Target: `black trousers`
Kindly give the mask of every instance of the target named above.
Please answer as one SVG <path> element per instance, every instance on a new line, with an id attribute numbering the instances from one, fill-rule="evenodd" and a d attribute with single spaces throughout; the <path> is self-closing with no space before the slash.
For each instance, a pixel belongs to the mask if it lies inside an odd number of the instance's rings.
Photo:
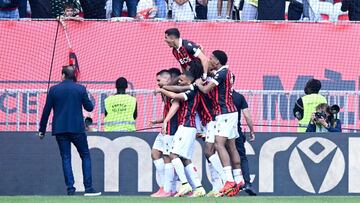
<path id="1" fill-rule="evenodd" d="M 291 2 L 289 5 L 288 14 L 288 20 L 300 20 L 303 13 L 303 5 L 300 3 L 295 2 Z"/>
<path id="2" fill-rule="evenodd" d="M 251 184 L 249 168 L 248 159 L 247 159 L 245 146 L 244 144 L 246 140 L 246 136 L 241 132 L 243 131 L 237 131 L 239 132 L 239 136 L 236 140 L 236 147 L 238 152 L 240 156 L 241 164 L 241 168 L 243 176 L 244 179 L 246 184 Z"/>
<path id="3" fill-rule="evenodd" d="M 84 18 L 89 19 L 105 19 L 106 17 L 106 12 L 105 8 L 106 0 L 80 0 L 81 5 L 84 13 Z"/>
<path id="4" fill-rule="evenodd" d="M 207 18 L 208 11 L 208 7 L 200 4 L 197 1 L 195 11 L 196 11 L 197 19 L 206 20 Z"/>

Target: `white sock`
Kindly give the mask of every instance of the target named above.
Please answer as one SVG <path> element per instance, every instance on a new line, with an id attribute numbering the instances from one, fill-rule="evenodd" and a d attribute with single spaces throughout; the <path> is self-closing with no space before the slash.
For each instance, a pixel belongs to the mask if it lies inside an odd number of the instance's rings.
<path id="1" fill-rule="evenodd" d="M 171 161 L 180 180 L 182 184 L 187 183 L 188 181 L 186 177 L 185 172 L 184 166 L 181 160 L 179 159 L 181 158 L 176 158 Z"/>
<path id="2" fill-rule="evenodd" d="M 190 181 L 191 179 L 194 184 L 194 187 L 197 188 L 201 186 L 201 181 L 198 174 L 197 170 L 193 163 L 191 163 L 185 167 L 185 169 L 188 175 L 189 175 Z"/>
<path id="3" fill-rule="evenodd" d="M 191 177 L 190 176 L 189 171 L 188 173 L 188 169 L 187 171 L 185 167 L 185 171 L 186 177 L 187 179 L 189 184 L 190 184 L 194 191 L 195 189 L 196 188 L 194 183 Z"/>
<path id="4" fill-rule="evenodd" d="M 173 163 L 166 163 L 164 167 L 165 168 L 164 175 L 164 191 L 167 192 L 171 192 L 172 190 L 172 185 L 174 178 L 175 174 L 173 165 L 171 164 Z"/>
<path id="5" fill-rule="evenodd" d="M 213 154 L 210 158 L 209 156 L 209 161 L 210 161 L 213 167 L 218 173 L 222 181 L 225 183 L 227 178 L 226 177 L 224 172 L 223 167 L 221 163 L 220 159 L 217 153 Z"/>
<path id="6" fill-rule="evenodd" d="M 214 191 L 219 192 L 219 191 L 223 186 L 222 181 L 219 176 L 219 175 L 212 165 L 211 163 L 208 163 L 209 168 L 211 176 L 211 183 L 213 188 L 211 189 Z"/>
<path id="7" fill-rule="evenodd" d="M 178 181 L 179 179 L 177 174 L 175 172 L 174 177 L 172 181 L 172 186 L 171 191 L 172 193 L 176 193 L 177 191 L 177 187 Z"/>
<path id="8" fill-rule="evenodd" d="M 159 158 L 161 159 L 154 160 L 153 162 L 155 166 L 156 170 L 156 174 L 158 175 L 158 179 L 156 179 L 159 187 L 163 187 L 164 181 L 164 162 L 163 158 Z"/>
<path id="9" fill-rule="evenodd" d="M 226 181 L 233 182 L 234 182 L 233 173 L 232 175 L 232 170 L 231 166 L 225 166 L 223 169 L 226 177 Z"/>
<path id="10" fill-rule="evenodd" d="M 238 184 L 243 181 L 243 177 L 241 169 L 233 169 L 232 172 L 233 170 L 233 174 L 235 182 Z"/>

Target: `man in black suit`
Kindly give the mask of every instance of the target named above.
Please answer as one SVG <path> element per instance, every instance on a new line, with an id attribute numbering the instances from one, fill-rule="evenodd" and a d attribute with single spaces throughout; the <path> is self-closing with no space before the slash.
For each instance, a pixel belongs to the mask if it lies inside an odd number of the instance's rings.
<path id="1" fill-rule="evenodd" d="M 102 194 L 96 192 L 92 186 L 91 161 L 87 140 L 83 118 L 82 107 L 87 111 L 91 112 L 94 107 L 93 103 L 90 101 L 89 96 L 85 87 L 76 83 L 75 68 L 74 66 L 64 66 L 62 70 L 62 82 L 50 88 L 46 101 L 40 123 L 39 136 L 42 139 L 45 135 L 48 119 L 51 111 L 53 108 L 52 131 L 52 135 L 54 135 L 58 144 L 62 160 L 63 171 L 67 188 L 67 194 L 72 195 L 75 193 L 74 180 L 71 163 L 71 143 L 73 143 L 77 149 L 82 160 L 83 181 L 85 188 L 85 196 L 97 196 Z"/>

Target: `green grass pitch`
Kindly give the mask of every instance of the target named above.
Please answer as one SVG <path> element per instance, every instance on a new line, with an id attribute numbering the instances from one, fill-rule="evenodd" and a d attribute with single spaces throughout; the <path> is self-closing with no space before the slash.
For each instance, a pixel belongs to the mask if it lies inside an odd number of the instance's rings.
<path id="1" fill-rule="evenodd" d="M 281 197 L 277 196 L 267 197 L 264 196 L 260 197 L 250 197 L 246 196 L 242 197 L 226 198 L 162 198 L 153 198 L 141 196 L 110 196 L 90 197 L 74 196 L 70 197 L 64 196 L 0 196 L 0 202 L 3 203 L 145 203 L 149 202 L 158 203 L 215 203 L 231 203 L 235 202 L 254 203 L 322 203 L 360 203 L 360 197 L 346 196 L 309 196 L 303 197 L 299 196 L 293 197 Z"/>

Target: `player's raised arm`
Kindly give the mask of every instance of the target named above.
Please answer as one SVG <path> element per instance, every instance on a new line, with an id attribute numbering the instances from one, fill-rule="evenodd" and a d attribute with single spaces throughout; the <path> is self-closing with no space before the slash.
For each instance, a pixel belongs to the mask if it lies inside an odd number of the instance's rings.
<path id="1" fill-rule="evenodd" d="M 203 83 L 202 79 L 197 79 L 195 83 L 196 83 L 196 85 L 199 89 L 199 90 L 205 94 L 208 94 L 213 88 L 217 86 L 216 83 L 215 83 L 211 81 L 206 85 L 204 85 L 204 81 Z"/>
<path id="2" fill-rule="evenodd" d="M 193 89 L 193 86 L 192 85 L 184 86 L 172 85 L 168 85 L 170 86 L 163 86 L 163 89 L 173 92 L 178 93 L 185 92 L 185 91 Z"/>
<path id="3" fill-rule="evenodd" d="M 200 51 L 200 52 L 197 57 L 199 58 L 203 67 L 203 71 L 204 71 L 202 79 L 205 80 L 206 80 L 208 71 L 208 59 L 202 51 Z M 201 50 L 200 48 L 198 49 Z"/>
<path id="4" fill-rule="evenodd" d="M 158 88 L 156 91 L 156 92 L 161 93 L 166 96 L 172 99 L 173 99 L 181 101 L 186 100 L 186 95 L 182 93 L 176 93 L 166 90 L 162 88 Z"/>

